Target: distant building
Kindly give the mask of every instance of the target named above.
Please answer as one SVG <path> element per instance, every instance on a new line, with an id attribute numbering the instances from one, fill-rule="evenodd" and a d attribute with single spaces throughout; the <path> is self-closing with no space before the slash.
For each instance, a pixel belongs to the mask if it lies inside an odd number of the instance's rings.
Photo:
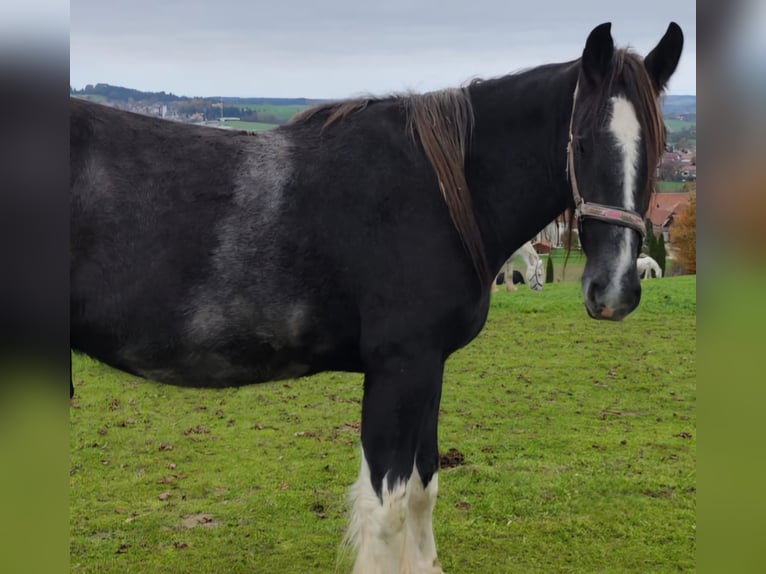
<path id="1" fill-rule="evenodd" d="M 672 243 L 672 227 L 677 217 L 685 211 L 689 204 L 690 194 L 687 192 L 667 192 L 665 193 L 653 193 L 651 199 L 647 214 L 647 218 L 652 222 L 654 232 L 657 237 L 662 233 L 665 243 Z"/>
<path id="2" fill-rule="evenodd" d="M 696 165 L 686 165 L 681 168 L 680 173 L 681 177 L 686 181 L 692 181 L 696 180 Z"/>

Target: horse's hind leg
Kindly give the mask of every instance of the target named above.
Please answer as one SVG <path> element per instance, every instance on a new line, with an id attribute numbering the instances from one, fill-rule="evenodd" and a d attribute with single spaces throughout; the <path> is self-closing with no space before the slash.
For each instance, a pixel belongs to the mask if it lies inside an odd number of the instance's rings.
<path id="1" fill-rule="evenodd" d="M 507 292 L 513 292 L 517 291 L 517 287 L 515 285 L 513 281 L 514 264 L 513 260 L 509 260 L 506 265 L 506 276 L 505 287 Z"/>
<path id="2" fill-rule="evenodd" d="M 435 439 L 443 366 L 440 358 L 434 361 L 389 359 L 384 366 L 368 371 L 365 380 L 362 420 L 362 464 L 359 478 L 351 490 L 351 520 L 347 538 L 357 550 L 353 574 L 436 574 L 442 572 L 436 556 L 431 525 L 431 517 L 436 495 L 435 471 L 438 460 Z M 423 429 L 430 428 L 427 440 L 422 439 Z"/>

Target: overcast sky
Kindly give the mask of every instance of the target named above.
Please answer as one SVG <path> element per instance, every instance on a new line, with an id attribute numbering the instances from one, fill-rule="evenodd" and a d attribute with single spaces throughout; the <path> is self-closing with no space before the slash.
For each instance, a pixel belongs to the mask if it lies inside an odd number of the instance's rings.
<path id="1" fill-rule="evenodd" d="M 685 31 L 685 47 L 679 67 L 669 86 L 670 94 L 696 94 L 696 3 L 691 0 L 522 0 L 388 0 L 372 3 L 356 0 L 271 0 L 267 2 L 244 0 L 132 0 L 128 2 L 109 0 L 71 0 L 70 41 L 70 84 L 76 88 L 101 82 L 149 91 L 164 91 L 187 96 L 243 96 L 334 98 L 408 91 L 425 91 L 460 85 L 475 77 L 493 77 L 540 64 L 579 58 L 590 29 L 609 20 L 617 46 L 628 45 L 645 55 L 658 42 L 672 19 Z"/>

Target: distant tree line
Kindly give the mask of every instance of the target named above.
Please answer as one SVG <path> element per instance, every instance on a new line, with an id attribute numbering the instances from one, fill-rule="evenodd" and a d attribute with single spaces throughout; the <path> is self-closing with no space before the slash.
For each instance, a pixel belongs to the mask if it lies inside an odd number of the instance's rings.
<path id="1" fill-rule="evenodd" d="M 697 135 L 696 132 L 696 124 L 695 126 L 668 133 L 667 138 L 667 143 L 674 145 L 677 147 L 684 148 L 688 147 L 689 140 L 696 140 Z"/>
<path id="2" fill-rule="evenodd" d="M 216 120 L 222 116 L 227 117 L 239 117 L 242 121 L 268 123 L 281 125 L 287 121 L 277 117 L 271 113 L 254 110 L 250 108 L 224 104 L 221 108 L 220 100 L 203 98 L 194 98 L 172 104 L 172 109 L 176 111 L 179 115 L 190 116 L 199 113 L 203 115 L 206 120 Z"/>
<path id="3" fill-rule="evenodd" d="M 231 105 L 299 105 L 304 106 L 325 103 L 329 100 L 321 99 L 299 98 L 276 98 L 254 97 L 249 98 L 227 97 L 223 97 L 224 102 Z"/>
<path id="4" fill-rule="evenodd" d="M 188 97 L 181 96 L 177 96 L 171 93 L 162 92 L 147 92 L 118 86 L 114 86 L 107 84 L 99 83 L 94 85 L 89 84 L 80 90 L 70 88 L 70 95 L 96 95 L 101 96 L 113 101 L 146 101 L 149 103 L 167 103 L 188 100 Z"/>
<path id="5" fill-rule="evenodd" d="M 249 98 L 227 97 L 198 97 L 178 96 L 164 91 L 156 92 L 148 92 L 102 83 L 86 85 L 83 89 L 75 89 L 70 86 L 70 95 L 83 96 L 99 96 L 117 107 L 130 110 L 149 106 L 167 105 L 168 111 L 183 117 L 190 117 L 200 114 L 207 120 L 215 120 L 221 117 L 237 117 L 244 121 L 274 124 L 283 124 L 288 120 L 269 111 L 252 109 L 252 106 L 305 106 L 325 102 L 325 100 L 302 98 L 271 98 L 255 97 Z"/>
<path id="6" fill-rule="evenodd" d="M 685 211 L 678 217 L 674 225 L 673 232 L 673 243 L 676 249 L 676 259 L 686 273 L 692 274 L 696 274 L 696 185 L 695 190 L 691 195 L 689 205 Z"/>
<path id="7" fill-rule="evenodd" d="M 668 117 L 689 116 L 695 116 L 692 121 L 696 121 L 696 96 L 687 96 L 665 95 L 662 100 L 662 107 L 663 115 Z"/>
<path id="8" fill-rule="evenodd" d="M 86 85 L 82 90 L 75 89 L 70 86 L 70 95 L 99 95 L 115 101 L 142 100 L 154 100 L 166 103 L 170 102 L 196 100 L 204 100 L 217 103 L 221 101 L 221 96 L 192 97 L 186 96 L 178 96 L 164 91 L 156 92 L 143 91 L 102 83 Z M 256 97 L 244 98 L 223 96 L 223 100 L 225 104 L 233 107 L 270 104 L 275 105 L 311 105 L 325 102 L 328 100 L 320 99 L 298 98 L 276 98 Z"/>

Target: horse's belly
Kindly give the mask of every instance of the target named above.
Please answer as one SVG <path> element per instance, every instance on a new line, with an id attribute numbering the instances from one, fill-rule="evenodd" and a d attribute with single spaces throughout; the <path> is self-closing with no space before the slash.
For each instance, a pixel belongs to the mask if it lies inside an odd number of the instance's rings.
<path id="1" fill-rule="evenodd" d="M 359 371 L 361 367 L 357 345 L 352 341 L 337 341 L 333 344 L 290 346 L 277 344 L 272 340 L 255 339 L 250 337 L 222 342 L 212 347 L 193 347 L 179 348 L 172 359 L 152 364 L 146 362 L 132 370 L 146 378 L 179 386 L 200 387 L 234 387 L 270 381 L 296 378 L 327 370 Z M 140 353 L 132 353 L 137 362 L 142 363 Z"/>
<path id="2" fill-rule="evenodd" d="M 297 357 L 291 358 L 276 355 L 266 356 L 261 353 L 246 362 L 240 361 L 216 350 L 202 353 L 192 353 L 179 357 L 176 364 L 150 365 L 137 368 L 136 372 L 146 378 L 159 382 L 188 387 L 233 387 L 284 379 L 294 378 L 310 374 L 313 370 L 309 359 Z"/>

